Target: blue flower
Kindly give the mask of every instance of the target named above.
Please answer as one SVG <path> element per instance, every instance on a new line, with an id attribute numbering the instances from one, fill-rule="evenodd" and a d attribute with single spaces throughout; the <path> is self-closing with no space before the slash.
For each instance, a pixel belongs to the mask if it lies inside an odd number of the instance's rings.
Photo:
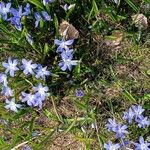
<path id="1" fill-rule="evenodd" d="M 21 31 L 22 30 L 21 19 L 20 17 L 14 16 L 16 17 L 12 17 L 9 19 L 11 22 L 11 24 L 15 26 L 17 30 Z"/>
<path id="2" fill-rule="evenodd" d="M 22 96 L 24 97 L 22 100 L 22 102 L 27 102 L 28 105 L 32 107 L 33 106 L 35 106 L 35 102 L 36 96 L 33 94 L 22 92 Z"/>
<path id="3" fill-rule="evenodd" d="M 124 112 L 124 114 L 123 119 L 127 120 L 129 124 L 133 122 L 132 121 L 134 117 L 134 113 L 132 109 L 133 108 L 128 108 L 130 109 L 126 112 Z"/>
<path id="4" fill-rule="evenodd" d="M 140 143 L 135 143 L 134 145 L 136 146 L 135 150 L 150 150 L 150 143 L 145 142 L 143 137 L 141 136 L 140 135 L 139 142 Z"/>
<path id="5" fill-rule="evenodd" d="M 20 6 L 18 10 L 14 8 L 11 8 L 11 14 L 15 17 L 21 18 L 23 15 L 22 10 L 22 6 Z"/>
<path id="6" fill-rule="evenodd" d="M 42 108 L 42 103 L 45 99 L 46 98 L 41 98 L 41 95 L 40 97 L 38 93 L 34 94 L 36 95 L 36 99 L 34 101 L 34 106 L 38 106 L 41 110 Z M 47 96 L 47 95 L 46 94 L 46 96 Z"/>
<path id="7" fill-rule="evenodd" d="M 21 20 L 22 14 L 23 16 L 22 10 L 22 6 L 20 6 L 18 10 L 13 8 L 11 8 L 11 12 L 13 16 L 13 18 L 12 16 L 9 20 L 11 21 L 11 24 L 15 26 L 17 30 L 21 31 L 22 29 Z"/>
<path id="8" fill-rule="evenodd" d="M 36 96 L 41 98 L 43 100 L 47 97 L 48 93 L 47 95 L 48 90 L 49 90 L 47 86 L 44 87 L 44 85 L 43 87 L 41 83 L 39 83 L 37 87 L 33 87 L 33 89 L 36 93 L 37 91 Z"/>
<path id="9" fill-rule="evenodd" d="M 0 5 L 0 13 L 2 16 L 3 20 L 7 20 L 7 15 L 10 11 L 11 5 L 11 3 L 7 3 L 5 6 L 5 3 L 1 2 Z"/>
<path id="10" fill-rule="evenodd" d="M 42 11 L 42 14 L 44 21 L 52 21 L 52 19 L 50 15 L 45 11 Z"/>
<path id="11" fill-rule="evenodd" d="M 13 90 L 10 90 L 12 89 L 6 86 L 3 86 L 2 90 L 2 94 L 5 96 L 12 97 L 13 95 Z"/>
<path id="12" fill-rule="evenodd" d="M 117 138 L 125 138 L 125 135 L 129 133 L 128 132 L 126 129 L 129 128 L 125 125 L 118 124 L 114 131 L 116 134 Z"/>
<path id="13" fill-rule="evenodd" d="M 32 131 L 32 137 L 36 137 L 40 134 L 39 133 L 38 131 L 34 131 L 33 133 Z"/>
<path id="14" fill-rule="evenodd" d="M 36 76 L 34 77 L 39 78 L 41 77 L 44 81 L 45 79 L 45 77 L 50 75 L 50 73 L 47 69 L 47 67 L 45 67 L 43 68 L 39 63 L 38 68 L 36 71 Z"/>
<path id="15" fill-rule="evenodd" d="M 65 55 L 69 57 L 73 55 L 73 49 L 67 49 L 69 50 L 65 50 L 60 54 Z"/>
<path id="16" fill-rule="evenodd" d="M 30 74 L 34 74 L 33 68 L 34 70 L 37 66 L 37 64 L 31 64 L 32 62 L 32 60 L 28 61 L 26 59 L 22 59 L 22 64 L 24 64 L 20 67 L 23 69 L 23 73 L 26 75 Z"/>
<path id="17" fill-rule="evenodd" d="M 105 142 L 104 147 L 105 149 L 108 150 L 118 150 L 120 148 L 120 144 L 116 143 L 118 144 L 113 144 L 110 140 L 107 145 Z"/>
<path id="18" fill-rule="evenodd" d="M 26 144 L 23 148 L 23 150 L 33 150 L 28 146 Z"/>
<path id="19" fill-rule="evenodd" d="M 74 40 L 73 39 L 65 41 L 64 39 L 60 40 L 56 39 L 55 38 L 54 43 L 60 47 L 57 48 L 57 52 L 63 52 L 65 50 L 69 50 L 68 46 L 71 46 L 73 44 Z"/>
<path id="20" fill-rule="evenodd" d="M 13 18 L 12 16 L 9 20 L 11 21 L 11 24 L 15 26 L 17 30 L 21 31 L 22 30 L 21 19 L 23 16 L 26 16 L 30 14 L 31 13 L 30 10 L 30 5 L 27 3 L 26 7 L 23 9 L 25 10 L 23 13 L 22 6 L 20 6 L 18 10 L 13 8 L 11 8 L 11 12 L 13 16 Z"/>
<path id="21" fill-rule="evenodd" d="M 149 122 L 148 117 L 145 117 L 141 115 L 139 116 L 134 120 L 138 123 L 138 127 L 141 128 L 145 128 L 145 127 L 150 125 L 150 120 Z"/>
<path id="22" fill-rule="evenodd" d="M 80 97 L 80 98 L 84 96 L 84 92 L 81 90 L 76 90 L 76 97 Z"/>
<path id="23" fill-rule="evenodd" d="M 43 4 L 46 5 L 54 1 L 55 0 L 43 0 Z"/>
<path id="24" fill-rule="evenodd" d="M 62 68 L 60 69 L 64 71 L 68 69 L 71 71 L 72 70 L 72 66 L 78 65 L 77 64 L 78 61 L 76 60 L 72 60 L 73 56 L 71 55 L 72 56 L 68 56 L 62 53 L 61 56 L 62 60 L 59 64 L 59 66 Z"/>
<path id="25" fill-rule="evenodd" d="M 39 23 L 42 19 L 41 15 L 37 12 L 36 13 L 35 11 L 34 16 L 36 20 L 35 23 L 35 27 L 38 27 Z"/>
<path id="26" fill-rule="evenodd" d="M 62 8 L 66 11 L 70 10 L 71 8 L 75 6 L 75 4 L 69 5 L 65 4 Z"/>
<path id="27" fill-rule="evenodd" d="M 7 75 L 0 73 L 0 83 L 3 83 L 3 86 L 7 86 L 8 82 L 7 79 Z"/>
<path id="28" fill-rule="evenodd" d="M 14 17 L 16 17 L 21 18 L 21 17 L 29 15 L 31 13 L 30 8 L 30 3 L 29 5 L 27 2 L 26 7 L 24 7 L 24 13 L 22 7 L 23 6 L 19 6 L 19 7 L 18 11 L 17 9 L 11 8 L 11 12 Z"/>
<path id="29" fill-rule="evenodd" d="M 30 4 L 28 3 L 27 3 L 25 8 L 24 6 L 24 10 L 23 14 L 24 16 L 28 16 L 31 12 L 30 8 Z"/>
<path id="30" fill-rule="evenodd" d="M 11 77 L 14 77 L 14 73 L 18 70 L 20 69 L 17 67 L 18 61 L 17 59 L 11 60 L 11 58 L 8 58 L 8 63 L 4 62 L 2 64 L 4 68 L 6 68 L 5 72 L 6 74 L 9 73 Z"/>
<path id="31" fill-rule="evenodd" d="M 26 34 L 26 39 L 30 45 L 33 45 L 33 39 L 31 35 L 30 34 Z"/>
<path id="32" fill-rule="evenodd" d="M 6 104 L 5 108 L 8 109 L 12 110 L 10 111 L 18 112 L 18 108 L 21 108 L 21 105 L 20 104 L 16 104 L 15 102 L 15 98 L 13 98 L 9 101 L 10 100 L 6 99 Z"/>
<path id="33" fill-rule="evenodd" d="M 110 131 L 116 131 L 116 128 L 118 124 L 117 124 L 115 119 L 113 119 L 109 118 L 108 120 L 108 124 L 107 122 L 106 126 L 109 132 Z"/>
<path id="34" fill-rule="evenodd" d="M 135 116 L 135 118 L 139 117 L 141 114 L 142 116 L 142 114 L 145 110 L 141 107 L 143 106 L 137 105 L 133 105 L 132 108 L 134 112 Z"/>

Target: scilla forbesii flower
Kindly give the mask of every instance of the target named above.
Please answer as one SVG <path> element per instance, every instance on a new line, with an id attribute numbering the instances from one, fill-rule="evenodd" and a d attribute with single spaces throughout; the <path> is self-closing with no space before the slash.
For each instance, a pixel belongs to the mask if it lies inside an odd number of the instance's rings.
<path id="1" fill-rule="evenodd" d="M 22 96 L 23 96 L 22 102 L 28 102 L 26 103 L 30 106 L 34 106 L 35 103 L 35 99 L 37 97 L 33 94 L 22 92 Z"/>
<path id="2" fill-rule="evenodd" d="M 60 66 L 62 71 L 64 71 L 68 69 L 71 71 L 72 70 L 72 66 L 76 66 L 78 61 L 76 60 L 71 60 L 73 59 L 73 55 L 68 56 L 63 53 L 62 52 L 61 57 L 62 59 L 60 63 L 59 62 L 59 66 Z"/>
<path id="3" fill-rule="evenodd" d="M 34 74 L 34 71 L 33 71 L 37 66 L 37 64 L 32 64 L 32 60 L 28 61 L 26 59 L 22 59 L 22 64 L 21 68 L 23 69 L 23 73 L 26 75 L 30 74 Z"/>
<path id="4" fill-rule="evenodd" d="M 15 102 L 15 98 L 13 98 L 9 101 L 10 100 L 6 99 L 6 104 L 5 108 L 8 109 L 12 110 L 10 111 L 18 112 L 18 108 L 21 108 L 21 105 L 20 104 L 16 104 Z"/>
<path id="5" fill-rule="evenodd" d="M 109 142 L 104 144 L 104 148 L 107 150 L 118 150 L 120 148 L 120 144 L 116 143 L 118 144 L 113 144 L 110 140 Z"/>
<path id="6" fill-rule="evenodd" d="M 12 60 L 11 58 L 8 58 L 8 62 L 3 62 L 2 64 L 4 68 L 6 68 L 5 72 L 6 74 L 9 73 L 11 77 L 14 77 L 15 72 L 19 70 L 18 66 L 17 68 L 18 60 L 16 59 Z"/>
<path id="7" fill-rule="evenodd" d="M 39 64 L 37 68 L 35 77 L 38 78 L 43 78 L 41 79 L 45 80 L 45 77 L 50 75 L 50 71 L 47 70 L 47 66 L 45 67 L 41 67 L 43 66 Z"/>
<path id="8" fill-rule="evenodd" d="M 11 8 L 11 3 L 8 3 L 6 4 L 2 2 L 0 2 L 0 15 L 2 15 L 2 19 L 5 20 L 7 20 L 7 14 L 10 12 Z"/>
<path id="9" fill-rule="evenodd" d="M 140 135 L 139 142 L 140 143 L 136 143 L 134 144 L 135 146 L 135 150 L 150 150 L 150 143 L 145 142 L 143 137 L 141 136 Z"/>
<path id="10" fill-rule="evenodd" d="M 8 82 L 7 79 L 7 75 L 2 73 L 0 73 L 0 83 L 4 84 L 3 85 L 3 86 L 7 86 Z"/>
<path id="11" fill-rule="evenodd" d="M 11 8 L 11 13 L 13 16 L 9 19 L 11 22 L 11 24 L 15 26 L 17 30 L 21 31 L 22 30 L 21 19 L 23 16 L 26 16 L 30 14 L 31 13 L 30 9 L 30 5 L 27 3 L 26 7 L 24 7 L 24 12 L 22 6 L 20 6 L 18 10 L 14 8 Z"/>
<path id="12" fill-rule="evenodd" d="M 44 21 L 52 21 L 52 19 L 50 15 L 45 11 L 42 11 L 42 14 Z"/>
<path id="13" fill-rule="evenodd" d="M 56 0 L 43 0 L 43 5 L 48 5 L 50 3 L 54 2 Z"/>
<path id="14" fill-rule="evenodd" d="M 48 93 L 47 95 L 48 89 L 48 87 L 47 86 L 43 86 L 40 82 L 38 85 L 39 86 L 33 87 L 33 89 L 36 93 L 36 96 L 38 96 L 43 100 L 47 97 Z"/>
<path id="15" fill-rule="evenodd" d="M 67 46 L 71 46 L 73 44 L 74 40 L 73 39 L 65 41 L 64 39 L 61 40 L 55 39 L 54 42 L 57 46 L 58 44 L 57 52 L 63 52 L 63 50 L 69 50 L 69 47 Z"/>
<path id="16" fill-rule="evenodd" d="M 6 86 L 3 86 L 2 91 L 1 93 L 5 96 L 12 97 L 13 95 L 13 91 L 10 87 Z"/>
<path id="17" fill-rule="evenodd" d="M 130 109 L 126 112 L 124 112 L 124 114 L 123 119 L 127 120 L 129 124 L 131 124 L 133 119 L 135 115 L 134 110 L 133 112 L 132 108 L 128 108 Z"/>

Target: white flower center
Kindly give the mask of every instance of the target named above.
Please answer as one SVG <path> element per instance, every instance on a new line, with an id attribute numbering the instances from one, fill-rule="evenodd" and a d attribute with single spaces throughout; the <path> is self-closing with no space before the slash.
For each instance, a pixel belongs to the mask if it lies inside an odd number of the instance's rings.
<path id="1" fill-rule="evenodd" d="M 9 63 L 9 69 L 11 70 L 15 70 L 15 66 L 16 68 L 15 64 L 11 63 L 10 65 Z"/>
<path id="2" fill-rule="evenodd" d="M 5 14 L 9 11 L 8 10 L 7 8 L 3 8 L 2 12 Z"/>
<path id="3" fill-rule="evenodd" d="M 145 144 L 141 144 L 141 148 L 140 146 L 141 150 L 145 150 L 146 149 L 146 145 Z"/>
<path id="4" fill-rule="evenodd" d="M 39 88 L 38 91 L 42 96 L 45 92 L 44 88 Z"/>

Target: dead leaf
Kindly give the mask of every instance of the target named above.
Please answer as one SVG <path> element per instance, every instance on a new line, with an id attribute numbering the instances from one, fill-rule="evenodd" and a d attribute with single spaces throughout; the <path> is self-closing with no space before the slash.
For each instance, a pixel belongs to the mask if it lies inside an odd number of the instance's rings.
<path id="1" fill-rule="evenodd" d="M 134 15 L 133 14 L 132 19 L 137 28 L 139 26 L 143 28 L 147 28 L 148 26 L 148 24 L 147 17 L 142 14 L 136 14 L 138 15 Z"/>
<path id="2" fill-rule="evenodd" d="M 79 33 L 77 29 L 71 24 L 66 21 L 64 21 L 60 24 L 59 31 L 60 35 L 68 39 L 77 39 L 79 37 Z"/>

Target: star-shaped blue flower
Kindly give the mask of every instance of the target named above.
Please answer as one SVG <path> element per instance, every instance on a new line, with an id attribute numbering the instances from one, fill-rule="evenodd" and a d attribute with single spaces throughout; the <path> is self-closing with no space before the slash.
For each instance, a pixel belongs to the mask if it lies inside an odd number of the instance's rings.
<path id="1" fill-rule="evenodd" d="M 33 94 L 22 92 L 22 97 L 23 95 L 22 102 L 27 102 L 28 105 L 32 107 L 33 106 L 35 106 L 35 102 L 36 96 Z"/>
<path id="2" fill-rule="evenodd" d="M 120 144 L 116 143 L 118 144 L 113 144 L 110 140 L 109 142 L 104 144 L 104 148 L 107 150 L 118 150 L 120 148 Z"/>
<path id="3" fill-rule="evenodd" d="M 127 128 L 129 127 L 126 125 L 124 125 L 118 124 L 115 130 L 113 131 L 116 133 L 116 137 L 119 138 L 123 138 L 121 139 L 125 138 L 125 135 L 128 134 Z"/>
<path id="4" fill-rule="evenodd" d="M 3 85 L 3 86 L 7 86 L 8 82 L 7 79 L 7 75 L 2 73 L 0 73 L 0 83 L 4 84 Z"/>
<path id="5" fill-rule="evenodd" d="M 15 72 L 19 70 L 18 66 L 17 68 L 18 60 L 17 59 L 11 60 L 11 58 L 8 58 L 8 62 L 7 63 L 5 62 L 2 63 L 3 67 L 6 68 L 5 72 L 6 74 L 9 73 L 11 77 L 14 77 Z"/>
<path id="6" fill-rule="evenodd" d="M 81 90 L 76 90 L 76 97 L 80 97 L 80 98 L 84 96 L 84 92 Z"/>
<path id="7" fill-rule="evenodd" d="M 34 77 L 39 78 L 43 78 L 41 79 L 45 80 L 45 77 L 50 75 L 50 71 L 47 70 L 47 66 L 45 67 L 41 67 L 43 66 L 39 64 L 36 71 L 36 76 Z"/>
<path id="8" fill-rule="evenodd" d="M 126 112 L 124 112 L 124 114 L 123 119 L 127 120 L 129 124 L 131 124 L 133 119 L 135 115 L 133 110 L 131 109 L 133 108 L 128 108 L 130 109 Z"/>
<path id="9" fill-rule="evenodd" d="M 47 95 L 48 90 L 49 90 L 47 86 L 44 87 L 40 82 L 37 87 L 33 87 L 33 89 L 36 93 L 36 96 L 42 98 L 40 99 L 45 100 L 45 98 L 46 98 L 48 94 Z"/>
<path id="10" fill-rule="evenodd" d="M 21 108 L 21 105 L 20 104 L 16 104 L 15 102 L 15 98 L 13 98 L 10 100 L 6 99 L 6 104 L 5 108 L 8 109 L 12 110 L 10 111 L 18 112 L 18 108 Z"/>
<path id="11" fill-rule="evenodd" d="M 142 115 L 142 113 L 146 110 L 141 107 L 143 106 L 137 105 L 133 105 L 132 108 L 134 112 L 135 116 L 135 118 L 140 117 L 138 116 Z"/>
<path id="12" fill-rule="evenodd" d="M 72 70 L 72 66 L 76 66 L 78 61 L 76 60 L 72 60 L 73 56 L 74 55 L 68 56 L 63 53 L 61 55 L 62 60 L 59 64 L 59 66 L 60 66 L 62 71 L 64 71 L 68 69 L 71 71 Z"/>
<path id="13" fill-rule="evenodd" d="M 2 89 L 2 92 L 1 92 L 4 96 L 11 97 L 13 96 L 13 91 L 10 87 L 6 86 L 5 85 Z"/>
<path id="14" fill-rule="evenodd" d="M 65 50 L 69 50 L 69 47 L 67 46 L 71 46 L 73 44 L 74 40 L 74 39 L 69 40 L 65 41 L 64 39 L 61 40 L 55 39 L 54 42 L 57 46 L 58 44 L 57 52 L 63 52 Z"/>
<path id="15" fill-rule="evenodd" d="M 148 117 L 143 117 L 145 116 L 141 115 L 139 116 L 134 120 L 138 123 L 138 127 L 141 128 L 145 128 L 147 125 L 147 128 L 150 124 L 150 120 L 149 122 Z"/>
<path id="16" fill-rule="evenodd" d="M 0 13 L 2 16 L 3 20 L 7 20 L 7 14 L 10 12 L 11 8 L 11 3 L 8 3 L 6 4 L 2 2 L 0 4 Z"/>
<path id="17" fill-rule="evenodd" d="M 145 142 L 143 137 L 141 136 L 140 135 L 139 142 L 140 143 L 136 143 L 134 144 L 136 148 L 134 149 L 137 150 L 150 150 L 150 143 Z"/>
<path id="18" fill-rule="evenodd" d="M 26 59 L 22 59 L 22 62 L 23 66 L 22 64 L 21 69 L 23 69 L 23 73 L 26 75 L 30 74 L 34 74 L 34 71 L 33 71 L 37 66 L 37 64 L 32 64 L 32 60 L 28 61 Z"/>
<path id="19" fill-rule="evenodd" d="M 108 120 L 108 124 L 107 122 L 106 126 L 109 132 L 110 131 L 116 131 L 116 128 L 118 124 L 117 124 L 115 119 L 113 119 L 109 118 Z"/>

